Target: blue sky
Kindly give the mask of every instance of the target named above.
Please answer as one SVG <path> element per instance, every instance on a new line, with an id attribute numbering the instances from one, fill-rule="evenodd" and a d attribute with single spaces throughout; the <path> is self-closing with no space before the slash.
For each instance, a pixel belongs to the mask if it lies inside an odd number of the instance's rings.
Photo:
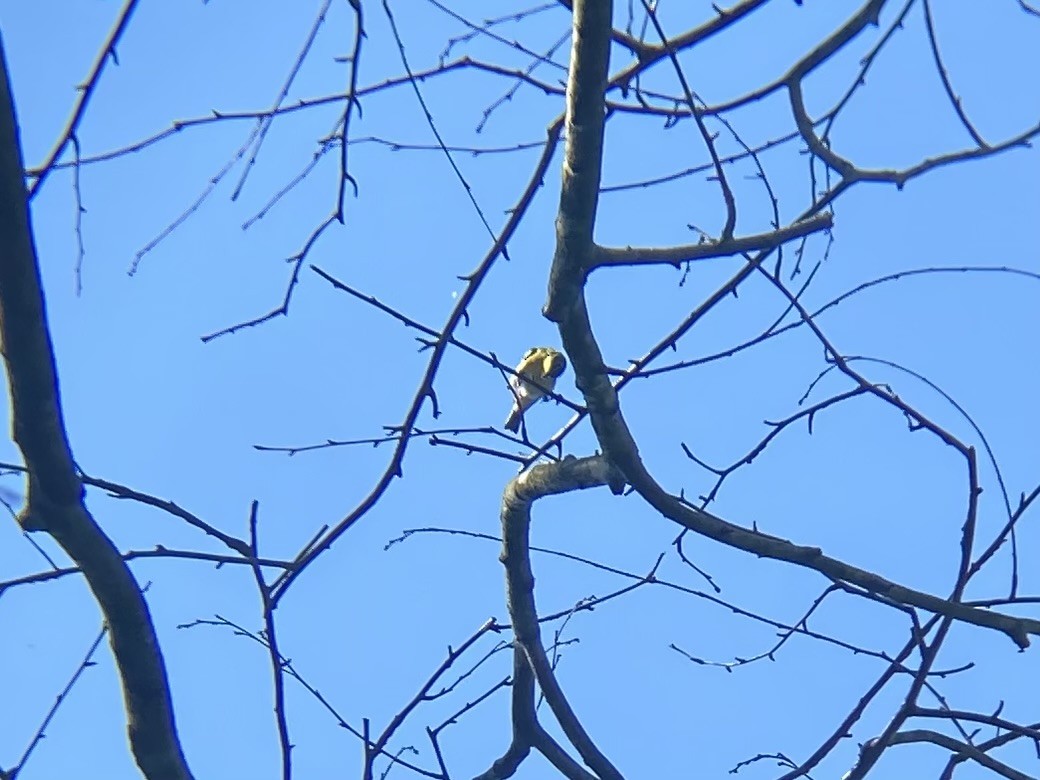
<path id="1" fill-rule="evenodd" d="M 394 150 L 379 142 L 435 143 L 408 85 L 367 97 L 351 131 L 350 168 L 361 193 L 310 251 L 288 316 L 204 344 L 200 337 L 268 311 L 282 301 L 291 258 L 332 209 L 337 183 L 334 153 L 261 220 L 241 229 L 310 160 L 342 109 L 335 103 L 278 119 L 236 201 L 241 161 L 203 204 L 128 275 L 134 257 L 201 194 L 253 130 L 253 119 L 194 126 L 139 152 L 82 167 L 83 293 L 76 295 L 76 206 L 70 172 L 55 172 L 33 201 L 32 214 L 72 449 L 83 471 L 176 502 L 226 532 L 245 537 L 250 501 L 259 500 L 261 552 L 290 559 L 323 524 L 334 524 L 369 493 L 389 461 L 390 446 L 330 448 L 289 457 L 253 448 L 375 437 L 402 420 L 427 364 L 409 329 L 331 287 L 306 266 L 312 264 L 434 328 L 440 328 L 491 240 L 441 152 Z M 691 664 L 668 645 L 717 662 L 759 654 L 774 642 L 773 630 L 699 597 L 648 586 L 566 623 L 560 680 L 590 732 L 626 776 L 719 775 L 760 752 L 806 758 L 884 668 L 880 661 L 799 637 L 769 660 L 734 670 Z M 384 549 L 407 528 L 438 527 L 497 535 L 499 501 L 514 464 L 413 440 L 398 479 L 375 508 L 297 581 L 277 613 L 284 655 L 357 727 L 365 716 L 380 730 L 438 664 L 490 616 L 507 619 L 496 543 L 431 532 Z M 952 587 L 965 504 L 964 461 L 880 403 L 861 398 L 785 431 L 761 457 L 726 480 L 713 509 L 724 518 L 806 544 L 910 586 L 940 594 Z M 843 353 L 887 359 L 926 375 L 971 413 L 996 453 L 1011 500 L 1036 486 L 1038 279 L 997 273 L 923 275 L 867 290 L 820 317 L 820 325 Z M 79 135 L 84 157 L 119 148 L 211 111 L 262 111 L 272 104 L 322 4 L 232 3 L 142 3 L 92 99 Z M 1037 272 L 1040 158 L 1026 149 L 934 171 L 905 186 L 860 185 L 837 201 L 832 246 L 820 235 L 806 243 L 805 269 L 826 258 L 805 298 L 811 310 L 863 282 L 907 268 L 1012 267 Z M 151 558 L 131 565 L 147 592 L 170 674 L 181 737 L 196 777 L 277 777 L 278 763 L 266 653 L 228 629 L 179 626 L 218 615 L 256 631 L 260 604 L 248 567 Z M 820 346 L 804 327 L 732 358 L 630 384 L 621 403 L 647 465 L 667 489 L 694 497 L 711 489 L 713 477 L 682 455 L 680 442 L 719 468 L 741 458 L 798 400 L 824 365 Z M 0 767 L 12 766 L 99 629 L 100 615 L 79 578 L 8 590 L 2 597 Z M 916 6 L 833 131 L 835 149 L 864 166 L 899 167 L 971 144 L 942 93 Z M 0 17 L 28 167 L 44 160 L 120 7 L 115 2 L 4 2 Z M 994 143 L 1036 122 L 1039 105 L 1026 75 L 1037 71 L 1039 22 L 1008 2 L 936 10 L 936 24 L 952 80 L 985 137 Z M 558 344 L 555 327 L 541 316 L 558 198 L 558 155 L 523 225 L 481 289 L 459 338 L 510 363 L 532 344 Z M 676 529 L 635 497 L 598 490 L 541 501 L 534 510 L 533 543 L 643 575 L 667 551 L 660 576 L 700 591 L 710 590 L 669 552 Z M 854 12 L 859 4 L 775 1 L 683 59 L 692 85 L 709 104 L 728 100 L 781 75 L 803 52 Z M 621 368 L 644 353 L 740 266 L 734 258 L 695 263 L 686 279 L 672 267 L 598 270 L 588 284 L 593 326 L 609 364 Z M 104 645 L 20 777 L 59 777 L 88 762 L 100 777 L 133 777 L 115 672 Z M 461 70 L 421 85 L 439 131 L 449 143 L 490 149 L 541 141 L 562 102 L 523 86 L 476 128 L 513 80 Z M 699 174 L 662 186 L 603 193 L 596 238 L 606 245 L 690 243 L 689 222 L 716 234 L 724 221 L 716 184 Z M 1036 650 L 1019 655 L 1005 637 L 958 625 L 938 667 L 978 666 L 940 682 L 951 706 L 1035 721 Z M 796 621 L 828 583 L 822 577 L 691 538 L 685 549 L 716 580 L 727 602 L 779 621 Z M 603 184 L 610 188 L 702 164 L 707 158 L 694 126 L 615 115 L 608 125 Z M 442 418 L 423 408 L 421 428 L 501 425 L 510 403 L 498 370 L 450 350 L 435 381 Z M 290 683 L 288 704 L 298 778 L 358 772 L 360 747 L 302 688 Z M 755 336 L 784 310 L 783 299 L 757 279 L 695 327 L 661 363 L 704 357 Z M 89 508 L 122 549 L 223 549 L 163 512 L 89 491 Z M 500 229 L 535 166 L 540 149 L 454 158 L 493 229 Z M 508 743 L 508 697 L 502 691 L 444 734 L 445 757 L 459 778 L 482 772 Z M 343 92 L 352 29 L 348 3 L 334 3 L 287 101 Z M 906 640 L 905 621 L 853 596 L 831 596 L 811 626 L 868 648 L 893 652 Z M 548 614 L 629 583 L 603 571 L 545 555 L 534 559 L 539 609 Z M 434 767 L 423 732 L 509 674 L 509 653 L 500 652 L 450 696 L 419 709 L 394 746 L 416 745 L 420 765 Z M 462 27 L 429 3 L 393 3 L 412 68 L 430 68 Z M 801 148 L 789 143 L 761 155 L 787 223 L 804 209 L 810 185 Z M 806 82 L 809 110 L 822 111 L 844 92 L 879 33 L 872 27 Z M 958 412 L 918 380 L 875 363 L 859 367 L 977 447 L 981 442 Z M 403 71 L 381 4 L 369 3 L 360 83 L 372 86 Z M 730 117 L 749 144 L 763 143 L 792 129 L 786 98 L 780 92 Z M 853 762 L 858 743 L 882 731 L 903 691 L 898 683 L 872 707 L 818 776 L 840 776 Z M 729 168 L 740 205 L 738 234 L 768 230 L 768 202 L 747 163 Z M 495 29 L 542 52 L 568 31 L 568 14 L 558 8 Z M 47 569 L 47 564 L 10 522 L 0 530 L 0 581 Z M 504 45 L 478 38 L 448 53 L 521 68 L 528 60 Z M 928 771 L 944 763 L 933 749 L 897 747 L 878 771 Z M 987 461 L 979 538 L 988 539 L 1005 521 L 1000 491 Z M 969 598 L 1006 596 L 1010 567 L 1006 549 L 969 589 Z M 662 4 L 662 21 L 675 32 L 711 16 L 709 3 Z M 1020 529 L 1020 593 L 1040 588 L 1029 554 L 1039 541 L 1027 515 Z M 541 403 L 527 421 L 534 439 L 548 436 L 570 417 L 565 407 Z M 587 421 L 565 440 L 567 454 L 590 455 L 597 446 Z M 660 65 L 644 86 L 676 93 L 674 71 Z M 546 777 L 549 765 L 534 757 L 517 776 Z M 451 3 L 472 20 L 488 15 L 483 3 Z M 486 637 L 458 667 L 467 670 L 497 639 Z M 829 375 L 811 401 L 849 388 Z M 762 761 L 741 774 L 771 778 L 776 770 Z M 564 73 L 543 65 L 533 75 L 557 83 Z M 1024 749 L 1002 753 L 1034 772 Z M 580 402 L 569 372 L 558 389 Z M 888 3 L 881 31 L 903 6 Z M 19 460 L 9 440 L 0 459 Z"/>

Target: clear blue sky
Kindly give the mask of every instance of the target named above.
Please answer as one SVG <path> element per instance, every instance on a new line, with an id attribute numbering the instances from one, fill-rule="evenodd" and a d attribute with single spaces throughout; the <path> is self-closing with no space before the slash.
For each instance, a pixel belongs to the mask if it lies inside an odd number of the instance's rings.
<path id="1" fill-rule="evenodd" d="M 373 488 L 391 448 L 334 448 L 288 457 L 252 448 L 373 437 L 402 420 L 426 365 L 411 331 L 303 269 L 289 316 L 204 344 L 199 337 L 268 311 L 282 300 L 292 257 L 333 207 L 337 179 L 334 153 L 258 223 L 241 227 L 308 163 L 342 108 L 334 103 L 276 121 L 237 201 L 241 161 L 190 218 L 127 274 L 135 255 L 191 205 L 249 135 L 252 119 L 193 127 L 141 151 L 82 168 L 83 294 L 75 294 L 76 209 L 70 172 L 52 174 L 32 206 L 72 450 L 84 471 L 174 501 L 227 532 L 244 537 L 250 501 L 259 500 L 261 552 L 288 559 L 324 524 L 335 524 Z M 775 639 L 772 630 L 704 600 L 649 586 L 567 623 L 559 675 L 573 705 L 600 746 L 628 777 L 718 776 L 759 752 L 806 758 L 882 670 L 882 662 L 801 637 L 775 657 L 733 671 L 692 664 L 670 648 L 720 662 L 764 652 Z M 444 657 L 490 616 L 507 619 L 496 543 L 448 535 L 421 535 L 383 551 L 405 529 L 430 526 L 496 534 L 502 486 L 516 473 L 512 463 L 412 441 L 401 481 L 296 584 L 277 613 L 283 652 L 355 727 L 367 716 L 378 732 Z M 954 581 L 965 502 L 964 462 L 879 403 L 861 398 L 784 432 L 759 460 L 728 479 L 713 509 L 726 519 L 804 543 L 913 587 L 944 595 Z M 997 456 L 1012 503 L 1037 483 L 1040 377 L 1035 367 L 1040 281 L 995 273 L 922 276 L 868 290 L 819 319 L 843 353 L 888 359 L 927 375 L 974 416 Z M 273 102 L 322 3 L 213 3 L 143 3 L 97 89 L 79 134 L 84 157 L 119 148 L 211 111 L 266 110 Z M 991 159 L 940 169 L 905 186 L 861 185 L 837 201 L 833 246 L 805 300 L 812 309 L 864 281 L 903 269 L 963 266 L 1037 268 L 1040 157 L 1018 149 Z M 167 662 L 182 741 L 197 778 L 279 776 L 266 652 L 226 629 L 177 627 L 218 614 L 256 631 L 260 606 L 249 568 L 155 558 L 131 564 L 147 593 Z M 311 263 L 437 329 L 491 241 L 442 154 L 358 141 L 349 152 L 360 195 L 308 255 Z M 786 415 L 824 365 L 820 346 L 803 328 L 729 359 L 631 384 L 621 402 L 648 466 L 668 489 L 694 497 L 711 489 L 712 477 L 683 456 L 679 442 L 719 467 L 738 459 Z M 1 767 L 12 766 L 99 628 L 99 613 L 78 577 L 10 590 L 0 600 Z M 835 149 L 865 166 L 898 167 L 972 144 L 943 95 L 916 7 L 833 132 Z M 82 81 L 119 10 L 117 2 L 1 2 L 0 17 L 28 166 L 40 165 L 61 131 Z M 955 86 L 987 139 L 995 143 L 1036 121 L 1039 23 L 1009 1 L 936 9 L 936 22 Z M 558 343 L 554 326 L 541 316 L 558 194 L 557 157 L 524 225 L 478 295 L 460 339 L 512 362 L 530 345 Z M 730 99 L 774 78 L 860 4 L 775 1 L 685 60 L 691 84 L 709 104 Z M 588 286 L 594 327 L 610 365 L 641 356 L 739 266 L 728 259 L 696 264 L 684 283 L 671 267 L 597 272 Z M 536 505 L 533 543 L 644 574 L 678 530 L 640 502 L 600 490 L 546 500 Z M 90 769 L 96 777 L 133 778 L 115 670 L 104 645 L 20 778 L 41 780 Z M 475 132 L 486 108 L 512 88 L 513 80 L 462 71 L 424 82 L 422 92 L 447 143 L 492 148 L 540 141 L 562 102 L 523 86 Z M 958 626 L 938 667 L 979 666 L 941 683 L 951 706 L 1035 721 L 1036 649 L 1020 655 L 1003 636 Z M 716 184 L 698 175 L 664 186 L 603 195 L 597 239 L 609 245 L 691 242 L 688 222 L 717 234 L 723 220 Z M 691 538 L 686 551 L 716 579 L 727 602 L 780 621 L 795 621 L 827 584 L 822 577 Z M 704 163 L 707 158 L 694 128 L 619 116 L 608 125 L 604 185 L 624 184 Z M 510 403 L 499 372 L 458 351 L 449 351 L 436 382 L 441 419 L 424 410 L 421 427 L 501 425 Z M 291 681 L 288 700 L 297 778 L 351 776 L 360 766 L 361 746 Z M 753 337 L 785 309 L 776 291 L 757 280 L 702 322 L 663 361 L 694 359 Z M 124 551 L 170 547 L 224 552 L 213 540 L 159 511 L 89 492 L 89 508 Z M 443 735 L 448 764 L 459 778 L 484 770 L 508 743 L 508 695 L 502 691 Z M 495 230 L 524 187 L 540 149 L 455 159 Z M 348 4 L 335 2 L 287 101 L 342 92 L 352 31 Z M 906 638 L 904 621 L 846 595 L 826 602 L 811 627 L 870 648 L 894 652 Z M 435 143 L 408 85 L 366 98 L 351 135 L 406 144 Z M 551 613 L 628 583 L 586 566 L 542 555 L 534 560 L 539 610 Z M 461 26 L 425 2 L 393 3 L 413 69 L 430 68 Z M 434 767 L 423 732 L 510 672 L 504 651 L 448 697 L 418 710 L 394 745 L 420 748 L 420 765 Z M 863 370 L 978 447 L 970 425 L 928 387 L 898 371 L 867 364 Z M 843 92 L 878 36 L 873 27 L 806 84 L 810 110 L 821 111 Z M 777 188 L 785 224 L 805 208 L 807 159 L 791 143 L 761 156 Z M 371 86 L 403 70 L 380 3 L 365 2 L 369 30 L 359 83 Z M 732 117 L 748 143 L 762 143 L 792 128 L 781 92 Z M 895 684 L 817 776 L 839 777 L 855 759 L 857 743 L 882 731 L 903 689 Z M 739 234 L 768 230 L 769 206 L 749 164 L 729 168 L 740 203 Z M 544 52 L 568 30 L 568 14 L 559 8 L 495 30 Z M 0 581 L 48 568 L 12 522 L 0 526 Z M 980 537 L 987 540 L 1005 520 L 1000 490 L 986 461 Z M 459 42 L 450 53 L 523 68 L 528 60 L 499 43 Z M 937 750 L 899 747 L 880 769 L 917 772 L 943 765 Z M 968 597 L 1006 596 L 1010 561 L 1004 550 Z M 1040 541 L 1029 516 L 1021 527 L 1021 593 L 1040 588 L 1029 554 Z M 674 32 L 711 15 L 710 4 L 661 4 L 663 19 Z M 570 417 L 565 407 L 542 403 L 528 419 L 533 438 L 547 437 Z M 659 575 L 702 591 L 708 588 L 670 554 Z M 596 445 L 587 421 L 567 439 L 566 453 L 591 455 Z M 659 65 L 648 86 L 677 93 L 673 70 Z M 821 259 L 827 239 L 815 236 L 806 247 L 805 268 Z M 472 20 L 492 14 L 482 2 L 451 3 Z M 849 387 L 832 376 L 815 388 L 814 401 Z M 535 757 L 517 776 L 548 777 L 549 765 Z M 495 643 L 487 637 L 458 668 L 466 669 Z M 558 83 L 564 73 L 542 65 L 534 75 Z M 580 402 L 569 371 L 558 389 Z M 771 778 L 765 762 L 742 772 Z M 888 4 L 882 31 L 902 5 Z M 0 459 L 19 460 L 9 440 Z"/>

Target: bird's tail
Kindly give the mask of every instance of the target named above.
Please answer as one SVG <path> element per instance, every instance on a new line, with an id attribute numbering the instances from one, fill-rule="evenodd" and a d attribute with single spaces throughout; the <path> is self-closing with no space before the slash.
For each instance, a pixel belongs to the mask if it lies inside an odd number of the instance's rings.
<path id="1" fill-rule="evenodd" d="M 516 433 L 519 431 L 523 412 L 515 402 L 510 413 L 503 426 L 509 431 Z"/>

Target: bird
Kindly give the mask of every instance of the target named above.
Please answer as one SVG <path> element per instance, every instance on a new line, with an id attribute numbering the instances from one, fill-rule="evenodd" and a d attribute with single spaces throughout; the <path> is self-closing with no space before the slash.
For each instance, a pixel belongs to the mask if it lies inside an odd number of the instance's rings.
<path id="1" fill-rule="evenodd" d="M 527 409 L 554 389 L 556 379 L 563 374 L 567 366 L 566 358 L 561 352 L 549 347 L 535 347 L 526 351 L 515 369 L 516 374 L 510 377 L 509 384 L 514 396 L 514 404 L 505 424 L 505 428 L 514 433 L 519 430 L 522 417 Z"/>

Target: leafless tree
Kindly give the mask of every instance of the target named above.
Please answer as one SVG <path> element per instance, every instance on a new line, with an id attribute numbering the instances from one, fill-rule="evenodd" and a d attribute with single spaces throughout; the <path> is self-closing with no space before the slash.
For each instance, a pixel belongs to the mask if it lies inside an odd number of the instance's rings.
<path id="1" fill-rule="evenodd" d="M 993 138 L 959 95 L 935 16 L 965 12 L 923 0 L 880 0 L 839 4 L 848 15 L 799 53 L 778 75 L 720 103 L 706 100 L 704 68 L 732 69 L 754 53 L 729 44 L 767 10 L 805 20 L 819 11 L 781 0 L 741 0 L 728 8 L 639 0 L 558 0 L 534 7 L 487 7 L 494 19 L 470 19 L 449 2 L 325 1 L 275 102 L 268 108 L 176 119 L 168 129 L 113 150 L 82 152 L 79 129 L 137 11 L 138 0 L 127 0 L 80 90 L 67 125 L 43 163 L 26 167 L 6 63 L 0 103 L 0 313 L 14 437 L 24 461 L 2 465 L 27 479 L 20 529 L 52 537 L 72 562 L 18 577 L 0 571 L 0 596 L 78 573 L 105 616 L 99 637 L 24 751 L 0 771 L 5 780 L 25 775 L 54 714 L 108 637 L 122 685 L 130 747 L 141 773 L 150 780 L 191 777 L 192 744 L 181 744 L 161 641 L 131 561 L 148 557 L 251 570 L 262 605 L 258 628 L 223 617 L 198 619 L 254 641 L 268 656 L 282 778 L 291 778 L 296 746 L 286 688 L 297 685 L 364 746 L 359 773 L 367 780 L 390 771 L 446 780 L 461 773 L 441 737 L 450 726 L 461 734 L 479 711 L 508 711 L 511 727 L 498 746 L 472 743 L 466 751 L 486 779 L 511 777 L 538 754 L 565 778 L 609 778 L 648 774 L 596 734 L 587 710 L 571 702 L 560 627 L 588 612 L 609 623 L 613 605 L 647 592 L 709 603 L 728 619 L 776 632 L 768 647 L 719 663 L 674 641 L 673 656 L 683 668 L 723 667 L 737 678 L 780 658 L 828 647 L 823 676 L 852 674 L 839 664 L 869 658 L 873 676 L 839 716 L 802 724 L 809 751 L 748 743 L 733 771 L 757 772 L 776 764 L 784 780 L 824 771 L 854 780 L 869 775 L 883 757 L 898 766 L 901 745 L 926 742 L 946 779 L 964 763 L 1010 779 L 1037 774 L 1022 744 L 1040 744 L 1040 713 L 1001 709 L 1018 692 L 1012 682 L 974 709 L 949 704 L 943 684 L 978 665 L 1001 666 L 1040 634 L 1037 602 L 1019 576 L 1033 565 L 1033 550 L 1016 536 L 1032 513 L 1040 487 L 1014 484 L 975 419 L 925 373 L 887 359 L 849 353 L 827 327 L 827 314 L 862 293 L 952 274 L 1040 281 L 1032 254 L 1025 266 L 931 262 L 880 269 L 850 289 L 829 295 L 825 281 L 841 248 L 841 215 L 864 207 L 853 193 L 884 186 L 884 197 L 898 200 L 905 184 L 1028 152 L 1040 129 L 1035 119 Z M 159 244 L 208 206 L 211 194 L 240 164 L 237 198 L 275 123 L 331 107 L 337 119 L 309 161 L 246 225 L 274 211 L 317 170 L 336 170 L 335 184 L 290 261 L 283 294 L 272 307 L 203 335 L 207 344 L 243 331 L 260 334 L 282 316 L 292 317 L 300 289 L 318 285 L 377 311 L 389 328 L 404 325 L 418 338 L 426 368 L 399 421 L 362 439 L 258 446 L 270 456 L 363 447 L 389 456 L 365 497 L 337 519 L 310 517 L 314 536 L 293 555 L 266 557 L 260 550 L 261 504 L 251 503 L 247 533 L 238 536 L 178 504 L 79 468 L 67 430 L 30 217 L 40 192 L 66 179 L 80 202 L 79 172 L 202 129 L 250 121 L 252 130 L 224 169 L 133 259 L 131 274 Z M 405 457 L 422 441 L 438 445 L 438 458 L 469 455 L 518 467 L 501 492 L 501 548 L 508 622 L 491 618 L 440 658 L 415 658 L 430 670 L 419 690 L 384 725 L 351 721 L 284 652 L 277 608 L 318 562 L 344 554 L 359 522 L 381 505 L 397 480 L 408 490 Z M 777 517 L 731 514 L 733 491 L 782 492 L 759 457 L 822 419 L 856 418 L 864 406 L 905 424 L 901 434 L 956 456 L 963 486 L 960 527 L 947 523 L 918 554 L 922 567 L 944 568 L 949 586 L 938 592 L 886 575 L 888 563 L 829 554 L 815 538 L 788 539 L 761 529 L 786 527 Z M 365 184 L 357 169 L 367 150 L 383 146 L 411 155 L 438 155 L 447 165 L 486 250 L 465 277 L 449 314 L 439 326 L 361 289 L 314 258 L 320 240 L 339 240 Z M 559 197 L 543 315 L 554 324 L 581 397 L 557 387 L 550 395 L 573 416 L 544 441 L 489 425 L 429 427 L 446 403 L 437 389 L 447 355 L 466 354 L 472 373 L 497 382 L 505 410 L 514 360 L 488 349 L 479 323 L 465 329 L 522 230 L 551 229 L 533 203 L 550 184 Z M 740 410 L 746 420 L 773 419 L 759 434 L 734 433 L 731 464 L 719 466 L 681 428 L 645 430 L 629 421 L 654 402 L 632 388 L 658 388 L 675 418 L 722 413 L 682 401 L 682 379 L 755 350 L 769 354 L 790 333 L 805 339 L 816 357 L 762 383 L 808 387 L 802 399 L 772 397 L 768 407 Z M 842 143 L 844 117 L 872 99 L 865 87 L 894 44 L 913 45 L 934 60 L 934 75 L 967 146 L 933 145 L 909 164 L 868 166 Z M 648 571 L 621 570 L 601 561 L 601 546 L 566 551 L 531 546 L 531 515 L 576 490 L 585 503 L 613 493 L 613 513 L 667 520 L 674 541 Z M 503 90 L 499 100 L 473 103 L 484 135 L 514 97 L 546 108 L 520 131 L 546 126 L 543 137 L 492 147 L 455 142 L 427 98 L 437 84 L 474 73 Z M 89 491 L 161 510 L 225 547 L 224 551 L 125 548 L 84 503 Z M 536 608 L 532 550 L 610 574 L 617 588 L 551 614 Z M 748 604 L 701 557 L 716 549 L 783 564 L 781 574 L 762 575 L 765 590 L 797 579 L 785 618 Z M 601 278 L 647 279 L 660 266 L 676 268 L 673 284 L 719 279 L 700 289 L 684 317 L 662 328 L 641 316 L 658 294 L 638 280 L 626 288 L 630 299 L 588 302 Z M 501 221 L 482 203 L 463 159 L 534 153 L 534 164 Z M 287 97 L 321 30 L 336 12 L 346 89 L 292 103 Z M 416 101 L 433 144 L 359 135 L 355 128 L 367 101 L 400 93 Z M 407 44 L 400 25 L 414 13 L 448 15 L 462 32 L 451 40 Z M 619 318 L 645 351 L 622 368 L 612 364 L 597 333 Z M 686 183 L 683 208 L 693 238 L 676 242 L 651 213 L 674 196 L 673 183 Z M 670 169 L 608 184 L 604 169 L 632 171 L 650 148 L 667 148 Z M 402 190 L 442 187 L 404 166 L 387 172 Z M 818 97 L 813 80 L 831 70 L 848 75 L 843 92 Z M 394 73 L 367 65 L 375 45 L 398 53 Z M 613 695 L 595 720 L 631 718 L 629 703 Z M 400 733 L 422 726 L 429 744 L 405 756 Z M 418 545 L 435 533 L 477 534 L 424 526 L 394 541 Z M 837 601 L 850 623 L 816 625 L 816 616 Z M 705 352 L 689 342 L 715 321 L 712 342 L 727 346 Z M 481 690 L 464 685 L 476 669 L 503 672 Z M 873 514 L 899 515 L 901 506 L 883 501 L 884 487 L 862 487 L 879 495 Z M 1032 364 L 1032 333 L 1017 333 L 1023 363 Z M 1038 10 L 1018 0 L 1015 17 L 1033 24 Z M 425 714 L 432 700 L 451 703 L 448 718 Z M 851 766 L 839 749 L 851 735 L 859 746 Z M 625 676 L 626 663 L 604 648 L 613 675 Z M 455 52 L 487 45 L 501 60 Z M 444 46 L 429 65 L 413 48 Z M 809 495 L 798 497 L 806 516 L 822 511 Z M 872 253 L 889 252 L 888 237 L 878 229 Z M 547 28 L 560 34 L 548 48 L 534 42 Z M 879 626 L 872 636 L 847 629 L 856 623 Z M 862 321 L 868 331 L 885 314 L 879 308 Z M 689 478 L 697 499 L 671 485 Z M 1015 467 L 1037 481 L 1036 461 Z M 661 610 L 662 637 L 677 627 Z M 468 489 L 463 474 L 444 493 Z M 816 591 L 800 600 L 806 574 Z M 984 488 L 1002 500 L 983 504 Z M 940 550 L 957 548 L 952 566 Z M 73 231 L 83 236 L 81 207 Z"/>

